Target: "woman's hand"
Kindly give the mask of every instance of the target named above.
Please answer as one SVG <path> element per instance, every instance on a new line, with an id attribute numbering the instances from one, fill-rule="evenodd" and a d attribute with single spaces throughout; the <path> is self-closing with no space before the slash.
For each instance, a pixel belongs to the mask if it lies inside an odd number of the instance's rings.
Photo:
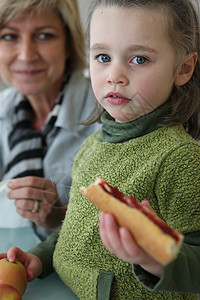
<path id="1" fill-rule="evenodd" d="M 29 219 L 38 225 L 50 229 L 56 229 L 61 223 L 65 216 L 66 209 L 66 205 L 61 202 L 58 195 L 55 183 L 50 180 L 43 178 L 31 176 L 21 178 L 17 178 L 10 181 L 7 186 L 11 190 L 8 194 L 9 199 L 15 199 L 15 205 L 18 213 L 23 217 Z M 38 205 L 38 208 L 35 212 L 34 210 Z"/>
<path id="2" fill-rule="evenodd" d="M 102 241 L 104 245 L 110 252 L 114 254 L 121 259 L 132 264 L 136 264 L 140 265 L 143 269 L 156 276 L 161 277 L 163 271 L 163 267 L 152 258 L 137 244 L 132 235 L 128 229 L 123 227 L 119 227 L 113 215 L 112 214 L 104 213 L 102 212 L 100 216 L 100 236 Z M 146 200 L 143 205 L 148 209 L 153 210 L 148 204 Z"/>
<path id="3" fill-rule="evenodd" d="M 24 252 L 20 249 L 16 247 L 13 247 L 8 250 L 8 253 L 0 253 L 0 259 L 5 258 L 7 258 L 10 262 L 14 262 L 17 260 L 21 262 L 24 266 L 26 268 L 28 281 L 31 281 L 36 278 L 41 274 L 43 270 L 43 266 L 41 260 L 36 256 L 30 253 Z"/>

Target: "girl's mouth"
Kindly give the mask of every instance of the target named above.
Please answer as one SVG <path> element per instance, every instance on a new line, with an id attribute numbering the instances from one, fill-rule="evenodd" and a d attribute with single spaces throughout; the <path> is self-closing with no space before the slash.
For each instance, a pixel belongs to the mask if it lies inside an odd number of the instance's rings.
<path id="1" fill-rule="evenodd" d="M 106 101 L 114 105 L 120 105 L 125 104 L 130 102 L 131 100 L 127 98 L 121 94 L 119 93 L 111 92 L 107 94 L 105 98 Z"/>

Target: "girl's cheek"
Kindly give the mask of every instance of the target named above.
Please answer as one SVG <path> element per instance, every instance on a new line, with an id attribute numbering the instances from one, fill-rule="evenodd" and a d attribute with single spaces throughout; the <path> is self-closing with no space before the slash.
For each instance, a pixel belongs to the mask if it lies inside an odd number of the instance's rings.
<path id="1" fill-rule="evenodd" d="M 100 86 L 99 82 L 93 82 L 93 84 L 92 85 L 94 94 L 97 100 L 99 101 L 99 99 L 101 88 L 101 84 Z"/>
<path id="2" fill-rule="evenodd" d="M 92 70 L 91 69 L 91 74 L 90 72 L 91 78 L 92 86 L 95 96 L 97 96 L 102 88 L 104 84 L 103 83 L 102 79 L 100 78 L 99 73 Z"/>
<path id="3" fill-rule="evenodd" d="M 152 101 L 152 98 L 156 97 L 157 93 L 158 91 L 159 93 L 159 89 L 157 89 L 156 84 L 154 81 L 150 82 L 146 81 L 148 82 L 143 82 L 142 86 L 138 85 L 137 88 L 137 92 L 138 90 L 140 97 L 141 95 L 141 100 L 145 102 L 147 106 L 148 105 L 151 105 Z"/>

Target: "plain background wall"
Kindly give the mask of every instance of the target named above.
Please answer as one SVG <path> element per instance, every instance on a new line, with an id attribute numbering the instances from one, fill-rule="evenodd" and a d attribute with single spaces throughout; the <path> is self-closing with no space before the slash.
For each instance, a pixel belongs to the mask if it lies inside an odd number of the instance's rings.
<path id="1" fill-rule="evenodd" d="M 92 2 L 92 0 L 78 0 L 79 8 L 81 17 L 84 27 L 86 26 L 87 22 L 87 18 L 88 12 L 90 5 Z"/>

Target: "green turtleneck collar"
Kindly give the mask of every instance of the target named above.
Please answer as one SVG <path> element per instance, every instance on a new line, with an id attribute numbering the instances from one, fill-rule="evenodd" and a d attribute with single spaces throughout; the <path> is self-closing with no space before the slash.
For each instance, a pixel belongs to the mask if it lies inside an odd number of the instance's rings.
<path id="1" fill-rule="evenodd" d="M 104 112 L 101 117 L 102 127 L 100 138 L 103 142 L 116 143 L 124 142 L 131 139 L 144 135 L 153 131 L 167 124 L 165 117 L 169 115 L 170 109 L 170 102 L 168 101 L 162 105 L 157 108 L 153 111 L 148 114 L 141 117 L 133 121 L 125 123 L 119 123 L 115 122 L 113 118 L 109 115 L 107 111 Z"/>

